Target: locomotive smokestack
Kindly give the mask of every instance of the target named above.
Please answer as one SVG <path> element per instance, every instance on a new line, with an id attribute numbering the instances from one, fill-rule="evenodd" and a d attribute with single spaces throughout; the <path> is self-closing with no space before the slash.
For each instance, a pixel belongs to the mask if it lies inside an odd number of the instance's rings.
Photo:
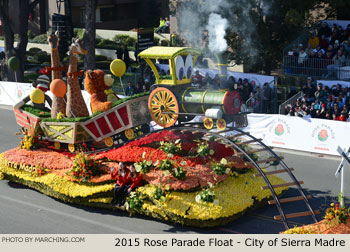
<path id="1" fill-rule="evenodd" d="M 227 65 L 228 59 L 228 52 L 226 51 L 218 54 L 217 55 L 218 65 L 219 69 L 220 85 L 220 89 L 227 89 L 229 88 L 227 79 L 227 69 L 228 63 Z"/>

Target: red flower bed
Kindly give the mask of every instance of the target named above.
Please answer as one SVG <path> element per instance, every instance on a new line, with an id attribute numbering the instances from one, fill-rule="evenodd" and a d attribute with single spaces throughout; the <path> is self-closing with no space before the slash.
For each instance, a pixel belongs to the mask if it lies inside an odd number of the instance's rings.
<path id="1" fill-rule="evenodd" d="M 149 147 L 143 147 L 131 146 L 127 145 L 116 149 L 114 149 L 110 151 L 96 155 L 97 160 L 98 159 L 105 158 L 116 161 L 121 162 L 119 161 L 126 162 L 139 162 L 145 159 L 147 160 L 151 160 L 152 162 L 156 162 L 157 160 L 161 161 L 159 160 L 167 159 L 167 156 L 163 151 Z M 146 151 L 146 155 L 145 158 L 142 158 L 142 154 Z"/>
<path id="2" fill-rule="evenodd" d="M 186 132 L 182 133 L 179 131 L 169 131 L 165 131 L 157 132 L 135 141 L 129 143 L 128 146 L 141 146 L 153 143 L 153 142 L 168 141 L 180 139 L 182 139 L 182 141 L 189 140 L 197 139 L 201 137 L 201 134 L 197 133 L 198 134 L 193 134 L 190 132 Z"/>
<path id="3" fill-rule="evenodd" d="M 185 154 L 192 151 L 194 156 L 196 152 L 198 142 L 193 141 L 201 139 L 201 134 L 183 133 L 179 131 L 162 131 L 132 142 L 122 147 L 98 154 L 94 158 L 99 159 L 106 158 L 114 162 L 105 162 L 103 168 L 105 173 L 101 175 L 93 177 L 90 182 L 94 183 L 112 180 L 109 171 L 112 166 L 118 166 L 117 163 L 121 161 L 129 164 L 145 160 L 154 162 L 168 159 L 168 155 L 160 149 L 150 147 L 161 141 L 174 141 L 181 138 L 182 151 L 180 152 L 183 156 L 176 154 L 171 158 L 175 165 L 183 167 L 187 172 L 185 178 L 181 180 L 175 178 L 171 173 L 165 177 L 163 172 L 157 168 L 152 170 L 148 173 L 143 175 L 143 179 L 151 184 L 157 185 L 161 182 L 162 186 L 175 190 L 187 190 L 198 187 L 205 187 L 209 183 L 216 184 L 226 179 L 227 175 L 216 175 L 210 166 L 224 158 L 228 161 L 227 167 L 242 168 L 250 168 L 242 158 L 236 156 L 232 156 L 235 152 L 232 148 L 228 148 L 223 144 L 213 141 L 208 141 L 210 149 L 215 151 L 214 155 L 210 155 L 203 157 L 190 157 Z M 34 151 L 15 148 L 4 153 L 6 159 L 10 162 L 19 164 L 23 163 L 27 165 L 42 165 L 50 170 L 54 173 L 60 176 L 65 176 L 72 166 L 72 158 L 75 154 L 66 155 L 50 149 L 41 149 Z M 186 161 L 186 164 L 179 165 L 181 161 Z M 147 154 L 143 159 L 143 153 Z"/>
<path id="4" fill-rule="evenodd" d="M 164 176 L 161 180 L 162 171 L 158 170 L 152 170 L 148 173 L 143 175 L 143 179 L 149 183 L 155 185 L 159 185 L 160 181 L 164 188 L 169 188 L 173 190 L 187 190 L 198 187 L 203 187 L 208 186 L 208 182 L 215 184 L 225 180 L 228 175 L 216 175 L 210 167 L 201 165 L 197 165 L 194 167 L 189 167 L 186 169 L 187 173 L 185 179 L 181 180 L 177 180 L 173 175 Z"/>
<path id="5" fill-rule="evenodd" d="M 224 145 L 220 143 L 212 141 L 209 142 L 209 148 L 215 151 L 213 158 L 215 158 L 215 160 L 219 160 L 219 161 L 223 158 L 231 156 L 236 152 L 231 148 L 228 148 Z M 195 151 L 197 147 L 198 143 L 199 142 L 188 141 L 187 139 L 183 141 L 182 140 L 181 145 L 182 149 L 186 151 L 191 151 L 189 150 Z"/>
<path id="6" fill-rule="evenodd" d="M 5 152 L 4 153 L 5 158 L 10 162 L 20 164 L 22 163 L 28 165 L 37 166 L 41 165 L 48 169 L 66 169 L 72 167 L 72 161 L 63 155 L 54 151 L 47 149 L 43 148 L 35 151 L 16 148 Z"/>
<path id="7" fill-rule="evenodd" d="M 182 133 L 179 131 L 162 131 L 160 132 L 151 134 L 141 139 L 132 142 L 126 145 L 129 146 L 141 146 L 148 145 L 152 143 L 157 143 L 161 141 L 174 141 L 181 138 L 181 144 L 182 150 L 187 151 L 193 150 L 194 151 L 196 150 L 198 142 L 192 141 L 198 139 L 202 142 L 204 140 L 200 140 L 203 135 L 200 133 L 193 134 L 190 132 L 186 132 Z M 231 156 L 236 152 L 232 148 L 228 148 L 223 144 L 213 141 L 209 141 L 209 147 L 215 151 L 215 156 L 214 154 L 216 160 L 220 160 L 224 157 Z"/>

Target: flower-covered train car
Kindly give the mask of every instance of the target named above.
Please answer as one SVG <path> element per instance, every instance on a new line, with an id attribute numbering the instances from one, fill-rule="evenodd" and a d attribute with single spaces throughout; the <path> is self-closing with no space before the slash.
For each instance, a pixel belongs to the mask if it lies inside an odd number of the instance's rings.
<path id="1" fill-rule="evenodd" d="M 111 109 L 101 113 L 96 113 L 89 117 L 79 118 L 71 118 L 53 119 L 49 118 L 49 113 L 40 112 L 34 116 L 35 109 L 31 109 L 29 105 L 22 108 L 14 110 L 16 118 L 17 124 L 24 128 L 32 127 L 35 129 L 41 129 L 46 140 L 53 143 L 56 149 L 61 149 L 66 147 L 73 153 L 79 145 L 85 143 L 92 143 L 97 146 L 102 146 L 98 143 L 104 143 L 104 146 L 111 147 L 116 143 L 128 141 L 149 132 L 149 124 L 151 120 L 147 106 L 148 98 L 148 94 L 143 94 L 126 98 L 118 101 Z"/>

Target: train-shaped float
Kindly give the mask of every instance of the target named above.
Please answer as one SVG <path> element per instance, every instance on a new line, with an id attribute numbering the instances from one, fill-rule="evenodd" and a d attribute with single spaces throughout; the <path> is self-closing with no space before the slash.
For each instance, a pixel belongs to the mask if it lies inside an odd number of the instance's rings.
<path id="1" fill-rule="evenodd" d="M 169 127 L 174 125 L 177 121 L 182 122 L 190 121 L 196 116 L 205 116 L 203 121 L 206 128 L 209 129 L 214 128 L 214 122 L 219 130 L 224 130 L 227 124 L 240 119 L 241 101 L 241 97 L 237 91 L 220 90 L 196 88 L 191 85 L 194 66 L 201 51 L 187 47 L 151 47 L 140 53 L 139 57 L 144 59 L 149 65 L 155 74 L 156 82 L 151 88 L 151 93 L 148 100 L 148 106 L 152 119 L 159 125 L 163 127 Z M 166 76 L 160 76 L 154 63 L 155 60 L 169 60 L 170 75 Z"/>
<path id="2" fill-rule="evenodd" d="M 32 127 L 41 129 L 46 139 L 54 144 L 55 149 L 67 149 L 73 153 L 82 143 L 104 143 L 106 147 L 111 147 L 122 142 L 128 141 L 148 133 L 150 129 L 149 125 L 152 120 L 161 127 L 169 127 L 192 120 L 196 116 L 204 116 L 203 124 L 206 129 L 211 129 L 215 126 L 220 130 L 225 130 L 228 123 L 247 122 L 245 115 L 240 113 L 241 99 L 237 91 L 206 89 L 196 88 L 191 86 L 194 65 L 201 51 L 188 47 L 157 47 L 149 48 L 140 53 L 139 57 L 145 60 L 154 72 L 156 83 L 151 86 L 151 94 L 138 97 L 131 97 L 119 101 L 117 105 L 106 111 L 82 121 L 69 122 L 38 117 L 23 109 L 14 109 L 17 124 L 25 128 Z M 170 75 L 160 76 L 154 62 L 154 60 L 169 60 Z"/>
<path id="3" fill-rule="evenodd" d="M 169 205 L 159 202 L 154 205 L 154 199 L 158 201 L 159 193 L 150 197 L 147 193 L 149 188 L 158 193 L 160 181 L 164 174 L 163 172 L 158 182 L 146 185 L 148 189 L 139 193 L 151 200 L 145 200 L 145 208 L 140 207 L 139 212 L 156 218 L 165 219 L 184 224 L 198 226 L 214 226 L 226 223 L 244 212 L 245 208 L 239 202 L 236 206 L 238 197 L 247 187 L 256 188 L 243 195 L 248 208 L 252 207 L 251 203 L 258 199 L 257 204 L 272 196 L 273 200 L 268 204 L 276 204 L 279 214 L 274 219 L 282 220 L 286 228 L 290 227 L 286 218 L 291 218 L 310 215 L 317 221 L 315 214 L 320 213 L 313 210 L 308 199 L 300 186 L 303 182 L 297 180 L 281 158 L 260 140 L 239 128 L 247 125 L 246 114 L 241 112 L 241 98 L 238 92 L 233 90 L 218 90 L 192 87 L 193 68 L 200 53 L 197 49 L 186 47 L 150 47 L 138 55 L 147 62 L 155 74 L 156 82 L 150 87 L 150 92 L 133 96 L 114 102 L 112 106 L 106 110 L 85 118 L 64 118 L 60 120 L 53 118 L 34 115 L 28 107 L 17 108 L 14 110 L 17 122 L 20 126 L 29 130 L 34 129 L 41 130 L 45 139 L 57 149 L 67 149 L 72 152 L 80 151 L 80 146 L 90 144 L 96 149 L 103 150 L 102 145 L 109 147 L 119 145 L 148 133 L 152 121 L 164 128 L 154 132 L 163 137 L 156 142 L 162 141 L 164 137 L 163 133 L 170 136 L 174 130 L 177 134 L 172 135 L 174 142 L 178 140 L 180 136 L 192 142 L 187 146 L 195 145 L 186 151 L 191 154 L 193 147 L 198 146 L 196 163 L 191 161 L 196 166 L 185 168 L 176 166 L 174 171 L 174 180 L 170 180 L 169 185 L 190 185 L 189 189 L 200 187 L 203 193 L 208 193 L 207 184 L 201 185 L 203 178 L 211 179 L 210 173 L 213 177 L 212 183 L 216 182 L 217 175 L 230 177 L 218 185 L 218 193 L 223 192 L 221 202 L 226 202 L 220 206 L 201 204 L 201 198 L 197 201 L 195 193 L 190 191 L 176 192 L 176 199 L 181 200 L 177 193 L 181 193 L 186 202 L 177 201 L 173 197 Z M 126 145 L 119 148 L 99 153 L 101 158 L 109 158 L 120 151 L 118 158 L 113 157 L 114 161 L 139 162 L 139 157 L 131 161 L 129 155 L 134 150 L 143 150 L 150 147 L 138 145 L 134 147 Z M 289 214 L 285 214 L 280 203 L 289 202 L 303 200 L 308 211 Z M 160 76 L 155 64 L 156 60 L 169 60 L 170 75 Z M 290 185 L 296 185 L 301 196 L 279 199 L 280 194 Z M 205 159 L 204 157 L 214 155 L 224 155 L 221 160 L 225 162 L 231 162 L 232 167 L 226 167 L 221 163 L 208 164 L 206 160 L 217 162 L 214 158 Z M 191 181 L 181 184 L 179 174 L 184 174 L 182 169 L 186 169 L 196 176 L 191 175 Z M 216 217 L 202 219 L 198 216 L 205 212 L 210 213 L 216 207 L 221 209 Z M 280 173 L 286 173 L 293 181 L 288 183 L 273 176 Z M 181 204 L 179 209 L 187 209 L 182 214 L 170 212 L 177 206 L 172 204 Z M 259 152 L 265 152 L 270 156 L 265 159 L 258 159 L 255 155 Z M 43 189 L 41 184 L 30 180 L 29 184 L 34 188 Z M 197 116 L 201 116 L 204 122 L 187 123 Z M 152 133 L 141 140 L 153 144 Z M 271 194 L 262 193 L 263 197 L 258 197 L 259 186 L 262 191 L 270 190 Z M 267 171 L 268 166 L 275 167 L 279 165 L 283 168 Z M 229 195 L 235 197 L 228 202 L 227 191 L 235 192 Z M 243 169 L 230 176 L 230 169 Z M 70 194 L 65 200 L 74 202 L 75 198 Z M 251 148 L 246 146 L 254 143 L 262 148 Z M 222 133 L 226 131 L 233 131 L 233 135 L 227 136 Z M 189 204 L 187 200 L 191 192 L 193 201 Z M 100 206 L 107 207 L 104 197 Z M 198 176 L 198 182 L 194 183 L 192 179 Z M 208 142 L 216 147 L 212 151 Z M 234 176 L 247 176 L 242 180 Z M 142 153 L 142 162 L 147 161 L 143 156 L 146 152 Z M 249 168 L 255 168 L 258 173 L 254 173 Z M 191 210 L 193 219 L 187 217 Z M 220 77 L 224 82 L 227 78 L 224 75 Z M 164 209 L 168 210 L 169 215 L 164 215 Z M 6 160 L 5 167 L 12 163 Z M 160 169 L 154 167 L 154 171 L 158 173 Z M 199 148 L 203 141 L 205 148 Z M 68 193 L 75 193 L 79 190 L 72 190 Z M 208 150 L 204 154 L 198 150 Z M 151 153 L 156 153 L 156 149 L 152 149 Z M 148 160 L 155 164 L 156 160 Z M 86 202 L 91 203 L 87 196 Z M 10 177 L 16 181 L 16 176 Z M 218 129 L 213 131 L 214 125 Z M 70 183 L 67 179 L 63 183 Z M 233 210 L 227 214 L 226 210 Z M 174 192 L 168 191 L 169 195 Z M 219 170 L 217 174 L 214 169 Z M 96 200 L 100 198 L 90 198 Z M 221 88 L 225 86 L 220 84 Z M 162 158 L 171 156 L 167 155 Z"/>

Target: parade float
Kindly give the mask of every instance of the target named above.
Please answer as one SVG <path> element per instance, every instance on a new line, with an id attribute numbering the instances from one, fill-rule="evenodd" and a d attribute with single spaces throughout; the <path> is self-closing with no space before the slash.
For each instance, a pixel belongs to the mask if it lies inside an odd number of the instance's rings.
<path id="1" fill-rule="evenodd" d="M 128 211 L 132 214 L 140 214 L 184 225 L 203 227 L 222 225 L 238 218 L 246 212 L 269 203 L 276 205 L 279 213 L 274 219 L 282 221 L 288 229 L 288 218 L 310 215 L 316 220 L 315 213 L 308 202 L 310 195 L 305 195 L 301 187 L 302 181 L 298 181 L 282 159 L 260 140 L 238 128 L 247 123 L 244 113 L 240 113 L 241 99 L 236 91 L 199 89 L 191 87 L 191 82 L 193 67 L 199 54 L 197 50 L 185 47 L 151 47 L 138 55 L 146 61 L 155 73 L 156 81 L 149 92 L 121 99 L 109 100 L 111 76 L 99 70 L 85 72 L 85 89 L 91 94 L 91 104 L 85 104 L 78 84 L 77 54 L 85 52 L 77 40 L 70 48 L 70 57 L 67 75 L 67 84 L 61 80 L 59 59 L 57 49 L 57 37 L 50 35 L 49 40 L 52 50 L 52 80 L 50 89 L 54 96 L 51 111 L 41 110 L 30 105 L 16 106 L 14 110 L 17 122 L 22 128 L 23 135 L 19 147 L 0 154 L 0 178 L 19 183 L 35 189 L 47 195 L 63 201 L 94 207 Z M 129 194 L 123 206 L 110 205 L 115 182 L 110 175 L 111 168 L 118 169 L 118 162 L 124 162 L 128 168 L 132 164 L 142 175 L 143 185 Z M 306 211 L 292 214 L 283 212 L 282 203 L 300 200 L 305 202 Z M 170 76 L 159 76 L 154 60 L 169 60 Z M 111 63 L 111 72 L 119 77 L 126 71 L 123 61 L 116 60 Z M 287 190 L 289 186 L 297 186 L 300 196 L 289 198 L 281 198 L 283 191 Z M 30 97 L 33 103 L 44 103 L 43 94 L 38 92 Z M 293 182 L 286 182 L 275 175 L 280 173 L 287 173 Z M 155 122 L 160 128 L 151 132 L 149 127 L 151 121 Z M 190 121 L 196 116 L 201 116 L 204 122 L 194 123 Z M 93 114 L 87 115 L 85 106 L 91 106 Z M 261 152 L 268 153 L 268 158 L 258 158 Z"/>

